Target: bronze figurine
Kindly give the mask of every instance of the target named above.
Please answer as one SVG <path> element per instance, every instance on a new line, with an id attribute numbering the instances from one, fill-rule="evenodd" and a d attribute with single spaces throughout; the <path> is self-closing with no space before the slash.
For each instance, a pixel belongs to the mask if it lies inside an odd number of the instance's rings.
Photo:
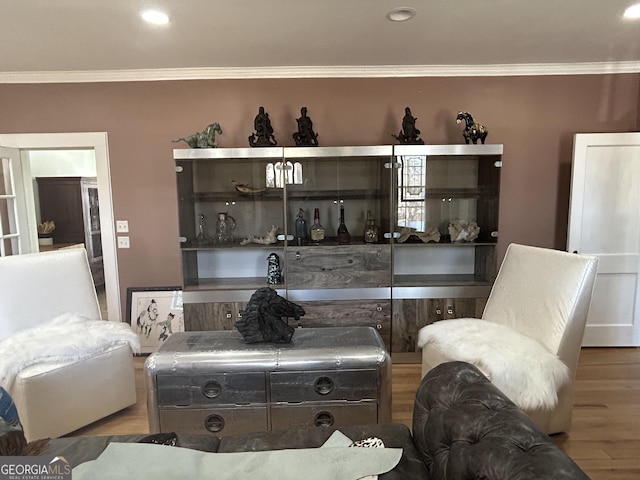
<path id="1" fill-rule="evenodd" d="M 463 121 L 465 122 L 465 127 L 463 131 L 463 136 L 467 145 L 471 142 L 476 145 L 479 139 L 483 145 L 488 134 L 488 129 L 475 121 L 469 112 L 458 112 L 456 119 L 456 123 L 459 124 Z"/>
<path id="2" fill-rule="evenodd" d="M 416 122 L 417 118 L 412 116 L 410 108 L 406 106 L 405 110 L 405 114 L 402 121 L 402 128 L 398 135 L 391 135 L 402 144 L 417 144 L 422 145 L 425 141 L 419 138 L 420 130 L 416 128 Z"/>
<path id="3" fill-rule="evenodd" d="M 248 137 L 249 143 L 251 147 L 265 147 L 276 146 L 277 144 L 273 134 L 273 130 L 268 113 L 265 112 L 264 107 L 260 106 L 259 108 L 259 112 L 254 120 L 254 126 L 255 132 Z"/>
<path id="4" fill-rule="evenodd" d="M 301 117 L 297 118 L 298 131 L 292 135 L 297 147 L 298 146 L 318 146 L 317 134 L 313 130 L 313 124 L 311 120 L 307 115 L 307 107 L 301 107 Z"/>

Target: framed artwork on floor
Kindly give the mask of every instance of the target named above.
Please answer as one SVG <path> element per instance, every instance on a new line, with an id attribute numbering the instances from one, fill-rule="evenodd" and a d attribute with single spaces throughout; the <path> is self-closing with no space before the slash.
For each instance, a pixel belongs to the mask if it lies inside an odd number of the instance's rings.
<path id="1" fill-rule="evenodd" d="M 137 333 L 141 340 L 141 353 L 152 353 L 167 340 L 172 333 L 184 331 L 184 320 L 181 287 L 173 286 L 169 287 L 127 287 L 126 321 L 130 324 L 133 331 Z"/>

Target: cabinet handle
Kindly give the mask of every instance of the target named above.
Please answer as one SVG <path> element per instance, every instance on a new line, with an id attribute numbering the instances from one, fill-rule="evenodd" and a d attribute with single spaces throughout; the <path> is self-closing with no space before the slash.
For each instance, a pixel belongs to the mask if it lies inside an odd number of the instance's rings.
<path id="1" fill-rule="evenodd" d="M 204 422 L 205 429 L 209 431 L 214 433 L 222 431 L 225 425 L 224 417 L 216 414 L 212 414 L 207 417 Z"/>
<path id="2" fill-rule="evenodd" d="M 205 382 L 205 383 L 202 387 L 202 392 L 205 397 L 213 399 L 219 396 L 222 391 L 222 387 L 220 383 L 214 380 Z"/>
<path id="3" fill-rule="evenodd" d="M 229 312 L 226 313 L 226 318 L 228 319 L 232 318 L 232 314 Z"/>
<path id="4" fill-rule="evenodd" d="M 383 311 L 383 307 L 379 306 L 377 306 L 376 309 L 376 311 L 381 312 Z"/>
<path id="5" fill-rule="evenodd" d="M 442 310 L 440 308 L 436 308 L 435 312 L 436 312 L 437 315 L 441 315 L 442 314 Z"/>
<path id="6" fill-rule="evenodd" d="M 453 315 L 454 313 L 454 311 L 452 307 L 447 307 L 447 314 L 449 315 Z"/>
<path id="7" fill-rule="evenodd" d="M 314 418 L 314 425 L 318 427 L 326 427 L 334 425 L 334 416 L 329 412 L 324 411 L 318 413 Z"/>
<path id="8" fill-rule="evenodd" d="M 381 324 L 377 324 L 376 327 L 376 329 L 380 330 L 382 329 L 382 325 Z"/>
<path id="9" fill-rule="evenodd" d="M 314 383 L 314 390 L 320 395 L 326 395 L 330 393 L 334 390 L 334 383 L 332 379 L 328 377 L 318 377 Z"/>

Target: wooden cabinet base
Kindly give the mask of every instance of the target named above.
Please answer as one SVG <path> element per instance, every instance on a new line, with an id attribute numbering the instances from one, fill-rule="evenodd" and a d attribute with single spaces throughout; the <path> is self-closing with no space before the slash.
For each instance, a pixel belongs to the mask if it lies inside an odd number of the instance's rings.
<path id="1" fill-rule="evenodd" d="M 480 318 L 486 303 L 486 298 L 454 298 L 450 299 L 437 298 L 433 299 L 413 299 L 393 300 L 393 332 L 391 352 L 413 352 L 417 350 L 416 344 L 419 330 L 424 326 L 441 320 L 467 317 Z"/>

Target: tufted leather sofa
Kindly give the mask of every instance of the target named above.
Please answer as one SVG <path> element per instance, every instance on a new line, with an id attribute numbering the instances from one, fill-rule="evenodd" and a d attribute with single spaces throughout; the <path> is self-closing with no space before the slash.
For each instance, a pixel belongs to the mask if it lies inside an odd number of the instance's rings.
<path id="1" fill-rule="evenodd" d="M 589 478 L 568 456 L 564 454 L 536 424 L 507 398 L 474 366 L 461 362 L 452 362 L 438 365 L 424 377 L 417 392 L 414 408 L 413 433 L 403 424 L 386 424 L 340 427 L 341 431 L 354 440 L 374 436 L 381 438 L 387 447 L 403 447 L 403 456 L 398 465 L 391 471 L 380 476 L 380 480 L 421 479 L 428 480 L 500 480 L 585 479 Z M 331 426 L 287 431 L 273 431 L 216 438 L 212 435 L 194 435 L 178 434 L 172 438 L 178 446 L 214 452 L 260 451 L 289 448 L 311 448 L 321 446 L 336 428 Z M 73 466 L 97 457 L 110 441 L 149 441 L 151 437 L 137 436 L 74 437 L 51 439 L 41 455 L 63 455 Z M 172 434 L 159 434 L 151 440 L 164 440 Z"/>

